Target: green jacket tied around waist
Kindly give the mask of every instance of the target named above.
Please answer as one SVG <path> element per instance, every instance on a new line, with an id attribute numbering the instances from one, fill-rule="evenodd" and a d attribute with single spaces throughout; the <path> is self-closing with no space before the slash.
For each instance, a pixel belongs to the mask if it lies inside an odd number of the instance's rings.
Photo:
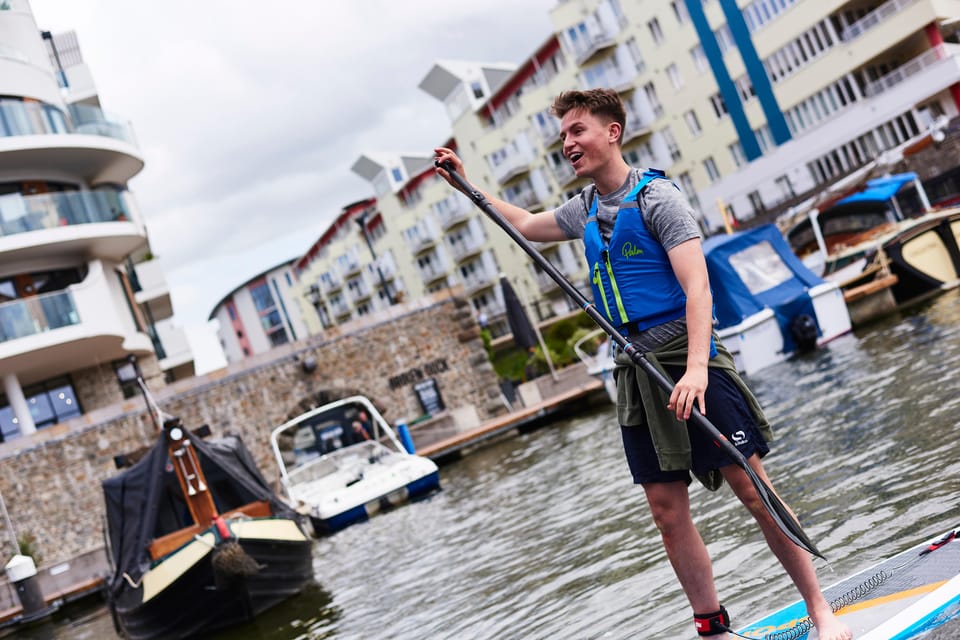
<path id="1" fill-rule="evenodd" d="M 617 410 L 619 423 L 626 427 L 648 425 L 661 468 L 665 471 L 692 469 L 691 445 L 686 421 L 677 420 L 675 413 L 667 409 L 669 394 L 653 382 L 643 369 L 637 365 L 622 350 L 617 349 L 614 374 L 617 384 Z M 773 440 L 773 431 L 756 398 L 739 375 L 733 357 L 714 333 L 713 338 L 719 353 L 709 361 L 708 366 L 724 369 L 743 393 L 755 418 L 761 433 L 766 441 Z M 685 334 L 646 354 L 647 360 L 670 379 L 664 367 L 669 366 L 685 367 L 687 362 L 687 336 Z M 697 474 L 698 480 L 710 490 L 716 490 L 723 484 L 722 476 L 717 469 L 705 474 Z"/>

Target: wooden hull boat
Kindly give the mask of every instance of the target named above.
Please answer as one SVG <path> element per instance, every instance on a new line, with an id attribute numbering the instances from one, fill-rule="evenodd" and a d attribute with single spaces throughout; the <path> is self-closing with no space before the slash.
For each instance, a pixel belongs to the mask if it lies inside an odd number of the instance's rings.
<path id="1" fill-rule="evenodd" d="M 902 307 L 938 294 L 960 283 L 960 209 L 930 210 L 905 217 L 912 186 L 918 191 L 916 174 L 907 173 L 869 181 L 863 189 L 836 202 L 820 211 L 811 211 L 809 218 L 796 224 L 786 234 L 794 251 L 816 271 L 819 266 L 825 279 L 841 286 L 854 325 L 860 325 Z"/>
<path id="2" fill-rule="evenodd" d="M 177 422 L 168 421 L 158 442 L 130 469 L 103 483 L 106 502 L 109 550 L 115 572 L 108 584 L 108 603 L 118 632 L 127 639 L 144 640 L 193 637 L 250 620 L 263 611 L 297 593 L 313 579 L 311 542 L 297 514 L 270 490 L 239 438 L 231 437 L 208 443 L 185 431 Z"/>

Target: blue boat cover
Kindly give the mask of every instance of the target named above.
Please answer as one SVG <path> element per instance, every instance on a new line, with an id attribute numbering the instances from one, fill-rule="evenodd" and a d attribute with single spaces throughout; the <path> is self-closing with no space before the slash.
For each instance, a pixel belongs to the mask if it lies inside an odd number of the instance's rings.
<path id="1" fill-rule="evenodd" d="M 865 201 L 886 201 L 893 197 L 904 185 L 917 180 L 917 173 L 909 172 L 869 180 L 863 190 L 837 201 L 834 206 L 851 203 Z"/>
<path id="2" fill-rule="evenodd" d="M 817 322 L 818 335 L 822 335 L 808 290 L 825 281 L 806 267 L 792 251 L 776 226 L 770 224 L 731 234 L 714 236 L 705 240 L 703 245 L 714 301 L 719 330 L 738 324 L 750 316 L 767 308 L 774 310 L 784 338 L 784 351 L 789 353 L 797 348 L 789 328 L 791 322 L 800 314 L 807 314 Z"/>

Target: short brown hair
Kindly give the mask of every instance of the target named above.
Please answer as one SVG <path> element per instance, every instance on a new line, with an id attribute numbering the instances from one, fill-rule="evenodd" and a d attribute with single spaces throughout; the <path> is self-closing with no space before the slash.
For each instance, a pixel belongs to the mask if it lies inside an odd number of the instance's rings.
<path id="1" fill-rule="evenodd" d="M 625 128 L 626 114 L 625 108 L 621 98 L 615 90 L 603 88 L 598 89 L 565 91 L 556 96 L 551 106 L 551 113 L 561 119 L 570 111 L 583 109 L 596 116 L 611 122 L 619 123 L 621 130 L 620 143 Z"/>

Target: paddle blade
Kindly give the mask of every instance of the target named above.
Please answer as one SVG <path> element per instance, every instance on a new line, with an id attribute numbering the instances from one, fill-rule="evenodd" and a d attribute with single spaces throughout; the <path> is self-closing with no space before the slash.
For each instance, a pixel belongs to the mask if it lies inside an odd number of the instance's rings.
<path id="1" fill-rule="evenodd" d="M 826 559 L 805 533 L 795 518 L 778 497 L 772 491 L 756 474 L 748 465 L 743 467 L 758 493 L 760 499 L 778 527 L 788 539 L 801 548 L 822 559 Z"/>

